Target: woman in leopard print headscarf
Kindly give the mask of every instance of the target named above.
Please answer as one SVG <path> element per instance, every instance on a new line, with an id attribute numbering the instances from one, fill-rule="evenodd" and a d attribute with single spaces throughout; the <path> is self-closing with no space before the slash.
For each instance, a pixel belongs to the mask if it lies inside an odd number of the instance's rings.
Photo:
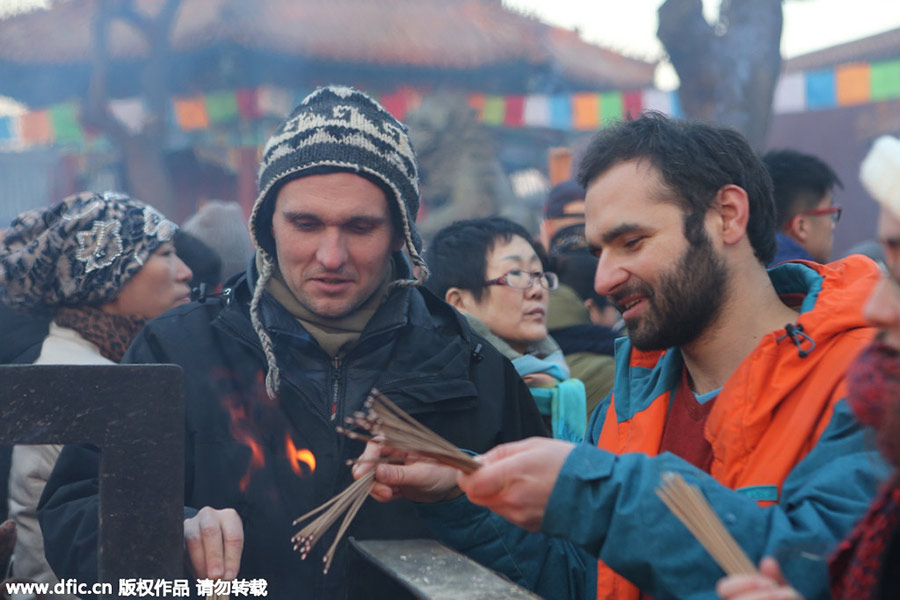
<path id="1" fill-rule="evenodd" d="M 35 364 L 117 364 L 144 322 L 189 299 L 191 271 L 176 255 L 173 240 L 177 227 L 153 208 L 123 195 L 82 193 L 47 208 L 26 212 L 14 219 L 0 241 L 0 301 L 20 312 L 54 315 Z M 44 558 L 43 542 L 35 511 L 41 493 L 62 446 L 55 445 L 14 447 L 9 482 L 9 516 L 16 524 L 18 537 L 8 575 L 53 584 L 57 581 Z"/>

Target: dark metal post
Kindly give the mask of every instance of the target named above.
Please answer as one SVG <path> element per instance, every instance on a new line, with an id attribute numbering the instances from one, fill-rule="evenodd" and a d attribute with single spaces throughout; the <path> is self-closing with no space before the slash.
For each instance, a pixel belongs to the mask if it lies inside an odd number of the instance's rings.
<path id="1" fill-rule="evenodd" d="M 117 594 L 119 578 L 177 579 L 183 577 L 184 396 L 182 370 L 174 365 L 42 366 L 0 366 L 0 444 L 64 444 L 87 443 L 99 446 L 101 453 L 99 480 L 99 582 L 113 583 L 113 596 Z"/>

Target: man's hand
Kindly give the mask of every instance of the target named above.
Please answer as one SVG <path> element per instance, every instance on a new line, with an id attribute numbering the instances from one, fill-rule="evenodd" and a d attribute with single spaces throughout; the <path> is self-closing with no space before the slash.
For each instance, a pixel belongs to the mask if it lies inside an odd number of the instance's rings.
<path id="1" fill-rule="evenodd" d="M 446 501 L 462 495 L 456 484 L 456 469 L 404 452 L 385 447 L 376 442 L 369 442 L 358 463 L 353 467 L 353 474 L 356 479 L 376 467 L 376 481 L 371 492 L 372 497 L 381 502 L 387 502 L 399 497 L 417 502 L 428 503 Z M 375 460 L 389 460 L 398 464 L 376 464 Z"/>
<path id="2" fill-rule="evenodd" d="M 722 579 L 717 583 L 716 590 L 719 596 L 725 600 L 802 600 L 800 594 L 789 586 L 781 573 L 777 562 L 772 557 L 765 557 L 760 563 L 758 573 L 752 574 L 731 575 Z"/>
<path id="3" fill-rule="evenodd" d="M 513 523 L 531 531 L 537 531 L 540 527 L 549 498 L 563 464 L 574 447 L 571 443 L 545 438 L 530 438 L 525 440 L 499 445 L 480 458 L 484 466 L 470 475 L 459 474 L 456 481 L 472 503 L 485 506 Z"/>
<path id="4" fill-rule="evenodd" d="M 184 538 L 189 560 L 189 565 L 195 577 L 208 579 L 233 580 L 238 574 L 244 539 L 242 522 L 234 508 L 214 509 L 208 506 L 201 509 L 197 515 L 184 521 Z"/>

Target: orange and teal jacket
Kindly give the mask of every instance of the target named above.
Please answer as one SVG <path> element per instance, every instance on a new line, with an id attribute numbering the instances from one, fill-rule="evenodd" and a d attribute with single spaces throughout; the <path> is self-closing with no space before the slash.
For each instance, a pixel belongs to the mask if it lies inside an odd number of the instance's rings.
<path id="1" fill-rule="evenodd" d="M 710 474 L 669 453 L 657 454 L 670 401 L 679 385 L 684 365 L 679 351 L 639 352 L 625 339 L 618 340 L 616 382 L 611 395 L 596 408 L 588 428 L 588 438 L 569 455 L 553 489 L 541 527 L 543 534 L 528 534 L 497 517 L 460 504 L 443 509 L 452 527 L 434 527 L 444 539 L 548 598 L 579 598 L 596 597 L 627 600 L 639 597 L 638 587 L 652 598 L 716 598 L 714 585 L 724 573 L 655 494 L 664 472 L 675 471 L 700 489 L 754 563 L 768 555 L 777 557 L 789 581 L 808 599 L 827 597 L 826 557 L 866 509 L 887 470 L 866 430 L 857 422 L 846 403 L 845 369 L 875 334 L 862 318 L 862 308 L 880 273 L 870 260 L 856 256 L 825 266 L 808 263 L 788 263 L 769 271 L 776 290 L 786 299 L 802 298 L 799 319 L 789 327 L 767 334 L 737 368 L 717 396 L 704 431 L 714 453 Z M 441 508 L 431 507 L 432 525 Z M 585 556 L 599 557 L 599 565 L 590 562 Z"/>

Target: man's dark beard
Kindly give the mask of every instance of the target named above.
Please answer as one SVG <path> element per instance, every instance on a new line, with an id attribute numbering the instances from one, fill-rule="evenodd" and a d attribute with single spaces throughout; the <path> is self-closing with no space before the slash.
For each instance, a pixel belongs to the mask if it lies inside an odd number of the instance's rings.
<path id="1" fill-rule="evenodd" d="M 900 351 L 877 339 L 861 353 L 850 365 L 847 372 L 848 399 L 851 407 L 860 422 L 875 429 L 878 448 L 889 462 L 896 466 L 900 466 Z"/>
<path id="2" fill-rule="evenodd" d="M 649 305 L 643 318 L 626 320 L 629 336 L 634 346 L 640 350 L 659 350 L 684 345 L 694 340 L 705 331 L 718 315 L 724 302 L 728 275 L 723 261 L 714 251 L 706 234 L 691 244 L 674 267 L 661 275 L 658 291 L 643 283 L 628 290 L 627 294 L 638 293 L 646 295 Z M 626 297 L 620 293 L 616 297 Z"/>

